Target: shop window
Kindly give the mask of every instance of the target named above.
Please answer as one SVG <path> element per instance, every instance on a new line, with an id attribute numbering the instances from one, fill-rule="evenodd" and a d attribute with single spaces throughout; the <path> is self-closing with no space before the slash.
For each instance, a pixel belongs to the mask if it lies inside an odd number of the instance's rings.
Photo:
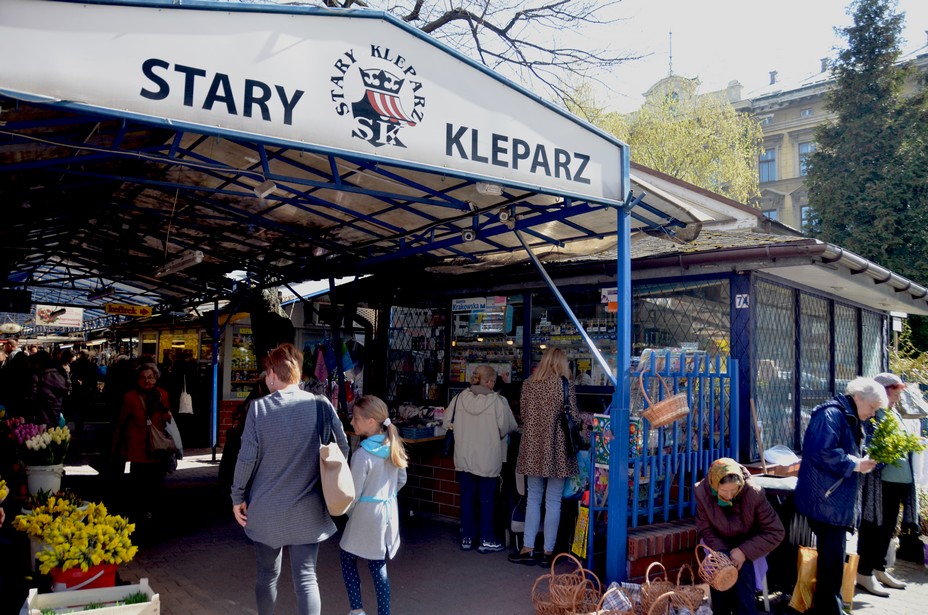
<path id="1" fill-rule="evenodd" d="M 660 347 L 679 347 L 705 351 L 711 356 L 728 356 L 730 347 L 730 286 L 727 280 L 707 281 L 660 285 L 636 285 L 633 289 L 632 319 L 633 323 L 633 354 L 640 356 L 642 349 Z"/>
<path id="2" fill-rule="evenodd" d="M 830 355 L 832 344 L 828 300 L 805 292 L 800 292 L 800 403 L 801 415 L 800 436 L 804 434 L 813 408 L 832 398 L 833 392 L 830 369 Z"/>
<path id="3" fill-rule="evenodd" d="M 758 161 L 759 171 L 759 181 L 762 183 L 776 181 L 777 177 L 776 170 L 776 148 L 767 148 L 760 156 Z"/>
<path id="4" fill-rule="evenodd" d="M 752 291 L 752 315 L 753 331 L 751 337 L 754 372 L 752 397 L 755 401 L 757 416 L 762 427 L 765 444 L 780 443 L 794 448 L 794 421 L 795 323 L 795 290 L 755 278 Z M 751 459 L 759 459 L 759 453 L 756 447 L 756 440 L 753 436 Z"/>
<path id="5" fill-rule="evenodd" d="M 386 400 L 393 405 L 407 403 L 427 405 L 444 405 L 445 338 L 446 318 L 444 310 L 437 308 L 397 307 L 392 308 L 390 316 L 389 347 L 387 367 Z"/>
<path id="6" fill-rule="evenodd" d="M 867 310 L 861 310 L 861 347 L 863 368 L 861 373 L 873 375 L 884 371 L 882 358 L 883 350 L 886 346 L 885 321 L 884 317 L 879 313 Z"/>
<path id="7" fill-rule="evenodd" d="M 255 352 L 252 330 L 250 326 L 233 326 L 232 335 L 230 365 L 230 398 L 246 398 L 257 382 L 260 371 Z"/>
<path id="8" fill-rule="evenodd" d="M 853 307 L 835 302 L 834 310 L 835 326 L 835 391 L 843 391 L 847 383 L 859 375 L 858 366 L 859 343 L 858 336 L 858 310 Z"/>

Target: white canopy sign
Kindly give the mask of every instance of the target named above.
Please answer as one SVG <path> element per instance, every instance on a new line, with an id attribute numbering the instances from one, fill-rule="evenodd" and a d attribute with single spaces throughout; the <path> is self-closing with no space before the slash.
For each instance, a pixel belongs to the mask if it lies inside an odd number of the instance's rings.
<path id="1" fill-rule="evenodd" d="M 543 102 L 405 25 L 380 13 L 287 7 L 240 8 L 83 4 L 50 0 L 0 0 L 0 89 L 14 96 L 57 99 L 128 115 L 138 115 L 230 133 L 256 134 L 281 142 L 335 152 L 356 153 L 505 184 L 600 200 L 621 201 L 622 144 Z"/>

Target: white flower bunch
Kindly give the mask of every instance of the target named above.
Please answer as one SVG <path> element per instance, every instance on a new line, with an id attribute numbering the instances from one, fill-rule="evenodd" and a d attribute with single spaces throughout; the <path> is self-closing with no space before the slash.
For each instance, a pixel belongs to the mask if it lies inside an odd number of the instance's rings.
<path id="1" fill-rule="evenodd" d="M 53 443 L 57 445 L 67 444 L 70 439 L 70 430 L 66 427 L 56 427 L 36 435 L 29 439 L 24 443 L 27 449 L 37 451 L 48 448 Z"/>

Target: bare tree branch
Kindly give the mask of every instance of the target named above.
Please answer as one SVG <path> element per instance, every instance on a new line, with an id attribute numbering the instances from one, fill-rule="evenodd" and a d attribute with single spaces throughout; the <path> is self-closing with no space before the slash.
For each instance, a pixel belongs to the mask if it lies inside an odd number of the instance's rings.
<path id="1" fill-rule="evenodd" d="M 463 53 L 548 98 L 564 104 L 569 102 L 578 82 L 591 80 L 602 83 L 602 77 L 623 62 L 641 57 L 635 54 L 617 51 L 608 46 L 601 48 L 579 46 L 591 40 L 609 40 L 606 36 L 595 37 L 595 33 L 617 25 L 622 20 L 607 16 L 622 0 L 322 0 L 325 6 L 335 8 L 363 7 L 386 11 Z"/>

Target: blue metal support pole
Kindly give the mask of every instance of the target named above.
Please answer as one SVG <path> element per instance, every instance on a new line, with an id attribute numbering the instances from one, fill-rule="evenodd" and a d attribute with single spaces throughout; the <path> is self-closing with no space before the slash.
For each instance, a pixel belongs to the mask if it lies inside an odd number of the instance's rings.
<path id="1" fill-rule="evenodd" d="M 746 383 L 742 390 L 734 388 L 734 379 L 730 382 L 730 397 L 733 401 L 737 397 L 741 415 L 740 424 L 752 425 L 751 410 L 751 371 L 752 308 L 751 279 L 749 274 L 735 274 L 730 282 L 730 358 L 738 361 L 739 381 Z M 751 444 L 754 428 L 733 432 L 732 436 L 733 440 L 738 440 L 738 449 L 744 452 L 746 458 L 736 460 L 747 462 L 753 461 Z M 734 371 L 731 365 L 728 369 L 730 374 Z M 762 418 L 758 414 L 757 421 Z"/>
<path id="2" fill-rule="evenodd" d="M 564 311 L 574 325 L 595 358 L 614 386 L 616 385 L 616 378 L 611 368 L 562 295 L 549 275 L 524 238 L 520 231 L 514 229 L 514 233 L 526 251 L 530 259 Z"/>
<path id="3" fill-rule="evenodd" d="M 630 215 L 627 210 L 617 209 L 617 291 L 618 305 L 616 335 L 617 358 L 616 363 L 617 376 L 612 400 L 611 423 L 613 438 L 610 444 L 610 463 L 608 485 L 608 516 L 611 521 L 607 527 L 607 539 L 606 582 L 623 581 L 627 578 L 627 560 L 628 506 L 629 494 L 628 487 L 631 363 L 632 302 L 631 285 L 631 228 Z M 623 192 L 629 193 L 629 163 L 627 157 L 623 157 Z"/>
<path id="4" fill-rule="evenodd" d="M 214 461 L 218 441 L 217 437 L 218 427 L 218 366 L 220 336 L 219 323 L 219 305 L 218 299 L 214 301 L 214 307 L 212 357 L 212 388 L 211 411 L 211 445 Z"/>

